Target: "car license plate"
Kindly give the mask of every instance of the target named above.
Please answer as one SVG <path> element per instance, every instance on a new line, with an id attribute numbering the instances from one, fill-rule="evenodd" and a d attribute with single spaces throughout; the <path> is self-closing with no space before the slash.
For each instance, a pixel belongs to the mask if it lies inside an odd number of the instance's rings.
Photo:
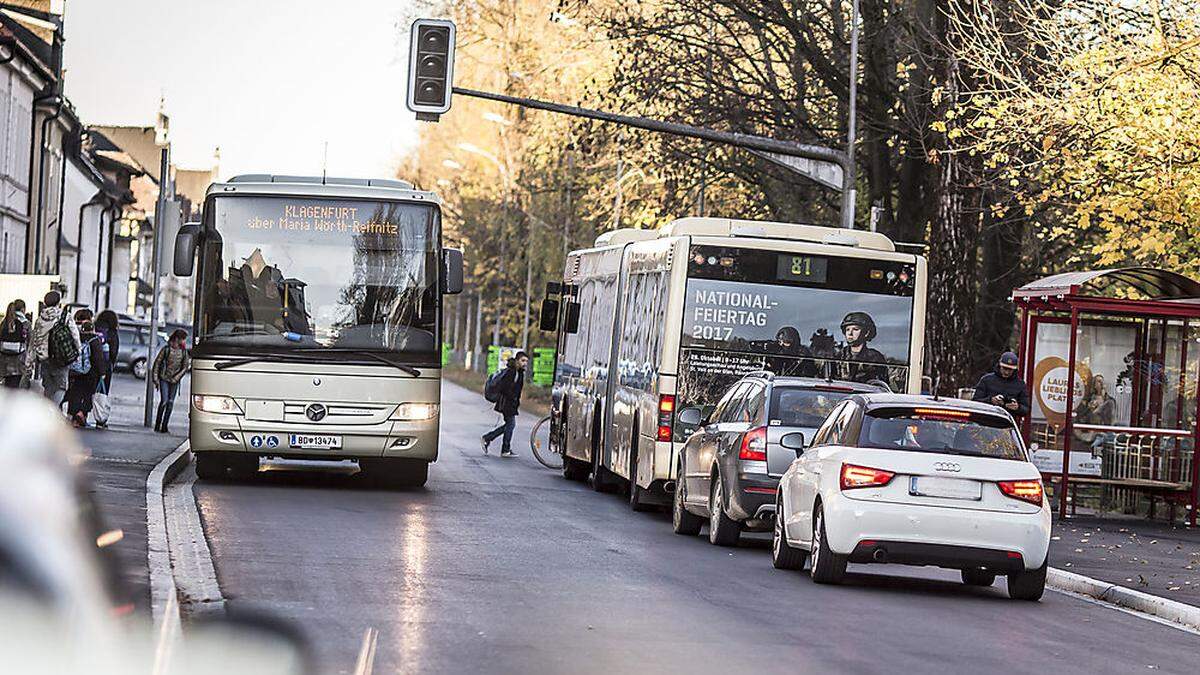
<path id="1" fill-rule="evenodd" d="M 982 495 L 982 487 L 979 481 L 928 476 L 922 477 L 911 477 L 910 482 L 910 494 L 915 496 L 936 497 L 951 499 L 974 500 L 980 500 Z"/>
<path id="2" fill-rule="evenodd" d="M 342 447 L 342 436 L 328 435 L 298 434 L 290 434 L 289 441 L 290 447 L 304 449 L 338 449 Z"/>

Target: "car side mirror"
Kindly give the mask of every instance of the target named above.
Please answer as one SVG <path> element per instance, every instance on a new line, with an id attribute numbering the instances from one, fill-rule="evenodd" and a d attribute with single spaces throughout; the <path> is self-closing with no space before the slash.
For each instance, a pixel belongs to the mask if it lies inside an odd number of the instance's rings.
<path id="1" fill-rule="evenodd" d="M 539 326 L 540 330 L 544 332 L 554 332 L 557 328 L 560 303 L 557 299 L 547 297 L 543 300 L 540 311 Z"/>
<path id="2" fill-rule="evenodd" d="M 804 434 L 801 432 L 794 432 L 783 435 L 780 441 L 780 446 L 794 451 L 797 457 L 802 455 L 806 447 Z"/>
<path id="3" fill-rule="evenodd" d="M 698 408 L 692 407 L 681 409 L 677 416 L 677 422 L 682 425 L 692 428 L 697 428 L 703 425 L 703 421 L 701 412 Z"/>
<path id="4" fill-rule="evenodd" d="M 178 277 L 192 276 L 195 256 L 201 231 L 201 223 L 192 222 L 181 226 L 175 237 L 174 247 L 173 270 L 174 275 Z"/>
<path id="5" fill-rule="evenodd" d="M 460 249 L 445 248 L 442 252 L 442 269 L 441 290 L 444 295 L 454 295 L 463 292 L 464 280 L 463 253 Z"/>

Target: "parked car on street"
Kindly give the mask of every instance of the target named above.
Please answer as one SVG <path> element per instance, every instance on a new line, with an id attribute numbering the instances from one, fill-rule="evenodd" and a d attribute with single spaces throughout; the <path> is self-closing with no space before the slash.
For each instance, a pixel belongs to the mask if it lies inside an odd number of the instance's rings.
<path id="1" fill-rule="evenodd" d="M 707 518 L 710 543 L 723 546 L 737 545 L 742 531 L 768 530 L 773 520 L 779 478 L 832 408 L 851 394 L 884 391 L 880 386 L 812 378 L 778 377 L 767 371 L 748 374 L 729 388 L 705 420 L 698 408 L 681 409 L 677 424 L 698 428 L 686 441 L 680 454 L 672 512 L 673 531 L 696 536 Z"/>
<path id="2" fill-rule="evenodd" d="M 811 577 L 818 583 L 840 583 L 848 562 L 928 565 L 961 570 L 962 581 L 968 585 L 991 586 L 999 574 L 1007 575 L 1008 594 L 1015 599 L 1038 600 L 1045 584 L 1052 521 L 1039 470 L 1033 465 L 1011 416 L 994 406 L 962 400 L 898 394 L 867 394 L 848 397 L 831 412 L 810 442 L 781 477 L 772 550 L 774 567 L 799 570 L 811 554 Z"/>
<path id="3" fill-rule="evenodd" d="M 149 326 L 140 323 L 126 322 L 120 322 L 118 329 L 120 341 L 120 346 L 115 363 L 115 369 L 130 372 L 139 379 L 144 379 L 151 356 L 148 350 L 148 344 Z M 159 331 L 154 353 L 167 343 L 166 333 Z"/>

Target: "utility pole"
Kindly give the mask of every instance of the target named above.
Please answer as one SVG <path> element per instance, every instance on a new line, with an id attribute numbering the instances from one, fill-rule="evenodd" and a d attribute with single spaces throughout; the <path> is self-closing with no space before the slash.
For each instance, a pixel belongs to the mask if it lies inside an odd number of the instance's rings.
<path id="1" fill-rule="evenodd" d="M 475 332 L 474 355 L 474 369 L 477 371 L 486 371 L 485 361 L 482 357 L 482 330 L 483 322 L 482 299 L 482 293 L 476 293 L 476 309 Z"/>
<path id="2" fill-rule="evenodd" d="M 523 326 L 521 345 L 521 350 L 528 353 L 529 347 L 528 343 L 530 323 L 531 290 L 532 280 L 532 246 L 527 244 L 525 248 L 526 266 L 526 271 L 524 305 Z M 527 241 L 532 232 L 532 221 L 527 218 Z"/>
<path id="3" fill-rule="evenodd" d="M 855 226 L 856 190 L 855 186 L 856 166 L 855 158 L 857 103 L 859 15 L 859 0 L 851 0 L 851 10 L 848 111 L 847 128 L 847 145 L 845 153 L 845 164 L 843 172 L 842 201 L 842 227 L 853 230 Z"/>
<path id="4" fill-rule="evenodd" d="M 165 228 L 170 179 L 169 170 L 169 145 L 161 149 L 160 165 L 159 194 L 156 207 L 150 267 L 152 288 L 151 297 L 151 315 L 147 354 L 147 368 L 145 382 L 144 426 L 151 427 L 154 416 L 154 387 L 152 373 L 159 326 L 159 303 L 160 281 L 159 271 L 160 267 L 161 241 Z"/>

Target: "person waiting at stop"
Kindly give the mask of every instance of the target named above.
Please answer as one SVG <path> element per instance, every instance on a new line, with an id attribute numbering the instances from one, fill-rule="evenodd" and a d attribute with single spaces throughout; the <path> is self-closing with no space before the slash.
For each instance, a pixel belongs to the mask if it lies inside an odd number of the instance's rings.
<path id="1" fill-rule="evenodd" d="M 1017 374 L 1019 360 L 1016 354 L 1007 350 L 1001 356 L 994 370 L 984 375 L 976 385 L 973 400 L 990 403 L 1006 410 L 1015 418 L 1023 418 L 1030 413 L 1030 397 L 1025 383 Z"/>

